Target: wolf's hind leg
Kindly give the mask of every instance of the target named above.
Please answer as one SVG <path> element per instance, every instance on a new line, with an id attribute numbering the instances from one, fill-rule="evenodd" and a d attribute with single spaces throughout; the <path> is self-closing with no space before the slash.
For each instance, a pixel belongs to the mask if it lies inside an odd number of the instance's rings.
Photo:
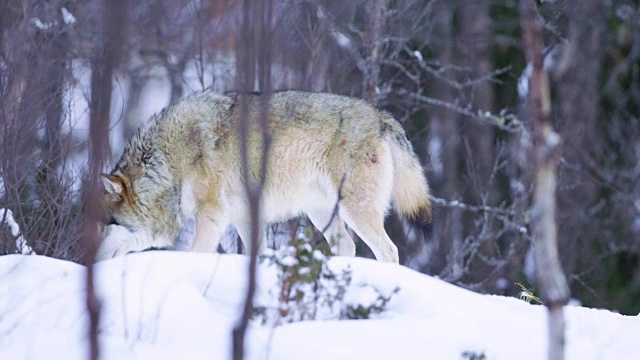
<path id="1" fill-rule="evenodd" d="M 392 153 L 387 143 L 380 141 L 360 159 L 356 158 L 344 183 L 342 193 L 344 197 L 341 204 L 339 213 L 347 224 L 371 249 L 378 260 L 390 262 L 399 263 L 398 249 L 388 236 L 384 228 L 384 219 L 389 206 L 393 188 L 394 172 Z"/>
<path id="2" fill-rule="evenodd" d="M 370 248 L 378 260 L 383 261 L 392 262 L 398 264 L 399 262 L 398 250 L 396 246 L 388 236 L 384 228 L 384 213 L 380 213 L 367 209 L 360 208 L 358 209 L 349 209 L 348 206 L 343 213 L 346 222 Z"/>
<path id="3" fill-rule="evenodd" d="M 333 209 L 327 210 L 328 209 L 320 210 L 317 209 L 312 211 L 307 212 L 307 216 L 316 228 L 321 231 L 326 227 L 328 228 L 323 233 L 325 239 L 330 243 L 333 255 L 346 256 L 355 256 L 355 244 L 349 235 L 345 228 L 344 221 L 340 218 L 339 214 L 335 214 L 332 219 Z M 332 224 L 328 224 L 330 220 Z"/>

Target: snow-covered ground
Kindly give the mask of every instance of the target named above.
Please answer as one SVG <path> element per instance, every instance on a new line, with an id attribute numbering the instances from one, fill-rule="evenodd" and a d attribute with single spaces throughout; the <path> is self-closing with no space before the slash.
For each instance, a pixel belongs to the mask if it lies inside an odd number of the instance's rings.
<path id="1" fill-rule="evenodd" d="M 365 299 L 372 288 L 382 294 L 390 294 L 397 286 L 401 290 L 392 297 L 385 312 L 371 320 L 326 320 L 264 325 L 258 320 L 253 321 L 246 342 L 249 359 L 472 359 L 544 359 L 546 351 L 546 325 L 545 308 L 514 298 L 476 294 L 406 268 L 360 258 L 332 258 L 330 264 L 332 269 L 352 268 L 352 281 L 348 289 L 350 299 Z M 231 359 L 231 333 L 244 299 L 247 258 L 243 256 L 157 251 L 133 254 L 96 264 L 96 279 L 102 307 L 99 332 L 102 359 Z M 0 359 L 85 359 L 87 353 L 86 330 L 88 321 L 84 300 L 85 268 L 77 264 L 40 256 L 11 255 L 0 257 Z M 565 310 L 567 325 L 567 359 L 640 359 L 640 317 L 619 315 L 608 311 L 569 306 Z M 276 269 L 265 262 L 259 266 L 259 288 L 256 299 L 258 305 L 273 306 L 277 285 Z"/>

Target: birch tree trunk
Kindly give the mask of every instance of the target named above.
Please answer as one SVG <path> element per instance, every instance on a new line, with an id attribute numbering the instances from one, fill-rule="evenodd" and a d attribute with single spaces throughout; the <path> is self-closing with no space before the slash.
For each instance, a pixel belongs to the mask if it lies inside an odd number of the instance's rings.
<path id="1" fill-rule="evenodd" d="M 564 328 L 563 307 L 569 298 L 569 289 L 559 261 L 557 242 L 556 209 L 556 171 L 561 142 L 560 135 L 553 131 L 550 120 L 551 106 L 548 76 L 543 67 L 543 50 L 541 26 L 536 17 L 536 11 L 533 0 L 520 0 L 520 11 L 525 53 L 527 58 L 533 65 L 528 94 L 533 116 L 535 165 L 535 185 L 533 207 L 531 212 L 534 253 L 538 285 L 541 289 L 541 297 L 548 310 L 548 359 L 557 360 L 564 359 Z"/>

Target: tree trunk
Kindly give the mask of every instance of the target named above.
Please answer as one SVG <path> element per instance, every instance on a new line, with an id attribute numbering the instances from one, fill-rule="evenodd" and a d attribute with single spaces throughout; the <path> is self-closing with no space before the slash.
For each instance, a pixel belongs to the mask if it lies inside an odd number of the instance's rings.
<path id="1" fill-rule="evenodd" d="M 122 138 L 125 142 L 134 134 L 140 122 L 140 104 L 143 90 L 147 80 L 148 79 L 144 69 L 136 69 L 129 72 L 129 92 L 124 111 L 124 116 L 122 128 Z"/>
<path id="2" fill-rule="evenodd" d="M 380 68 L 382 59 L 384 55 L 384 35 L 385 15 L 387 8 L 387 4 L 388 0 L 376 0 L 371 2 L 368 8 L 368 23 L 367 40 L 370 47 L 370 51 L 367 58 L 367 67 L 364 76 L 365 85 L 364 88 L 364 97 L 376 105 L 378 100 L 380 81 Z"/>
<path id="3" fill-rule="evenodd" d="M 446 199 L 460 200 L 459 182 L 460 176 L 460 160 L 458 150 L 460 142 L 458 115 L 453 110 L 442 107 L 434 107 L 432 111 L 432 118 L 430 126 L 429 152 L 433 159 L 434 177 L 430 179 L 434 194 Z M 429 272 L 440 272 L 444 269 L 442 275 L 449 279 L 459 277 L 461 272 L 460 259 L 458 255 L 462 246 L 463 234 L 462 214 L 459 208 L 453 207 L 434 212 L 433 222 L 440 225 L 434 227 L 434 239 L 438 239 L 438 248 L 428 261 Z M 447 1 L 437 1 L 434 6 L 435 31 L 434 38 L 441 40 L 434 45 L 438 61 L 445 66 L 453 63 L 453 12 L 452 5 Z M 433 97 L 448 103 L 454 103 L 455 97 L 453 90 L 449 85 L 439 79 L 429 79 L 429 93 Z"/>
<path id="4" fill-rule="evenodd" d="M 533 68 L 529 85 L 529 100 L 531 105 L 534 125 L 535 183 L 533 206 L 531 213 L 537 281 L 541 289 L 541 297 L 548 310 L 548 358 L 554 360 L 564 359 L 564 331 L 563 306 L 568 301 L 569 289 L 559 261 L 557 242 L 557 230 L 555 221 L 556 209 L 556 168 L 559 155 L 561 139 L 559 135 L 553 131 L 550 120 L 551 104 L 548 76 L 543 67 L 543 48 L 541 26 L 536 20 L 536 10 L 532 0 L 520 0 L 520 9 L 525 53 Z"/>
<path id="5" fill-rule="evenodd" d="M 564 141 L 562 154 L 563 162 L 558 181 L 560 188 L 564 190 L 558 194 L 559 220 L 559 231 L 562 248 L 568 250 L 562 260 L 568 272 L 573 273 L 591 264 L 584 264 L 584 259 L 590 257 L 590 245 L 601 240 L 599 235 L 593 235 L 601 232 L 601 228 L 596 229 L 591 208 L 601 200 L 603 190 L 600 182 L 591 180 L 591 175 L 601 169 L 592 169 L 600 162 L 609 161 L 605 154 L 601 129 L 597 128 L 600 108 L 600 75 L 605 47 L 601 40 L 605 24 L 604 7 L 600 0 L 587 1 L 566 2 L 567 34 L 567 42 L 560 46 L 554 70 L 551 74 L 554 81 L 557 109 L 556 126 Z"/>
<path id="6" fill-rule="evenodd" d="M 460 27 L 459 34 L 460 42 L 457 51 L 463 65 L 470 71 L 469 75 L 476 79 L 492 72 L 494 67 L 492 56 L 492 44 L 493 34 L 489 0 L 477 0 L 460 5 Z M 468 187 L 472 193 L 467 195 L 467 202 L 475 203 L 479 200 L 477 189 L 490 189 L 489 183 L 494 159 L 494 127 L 487 123 L 477 121 L 469 118 L 462 123 L 463 136 L 469 145 L 469 153 L 464 155 L 470 165 L 466 167 L 475 171 L 470 176 L 475 179 L 477 186 Z M 494 106 L 494 100 L 493 83 L 489 81 L 479 81 L 465 92 L 465 96 L 470 100 L 474 109 L 493 112 Z M 471 79 L 460 79 L 465 82 Z"/>
<path id="7" fill-rule="evenodd" d="M 253 303 L 256 286 L 257 264 L 260 237 L 264 235 L 260 225 L 260 199 L 266 176 L 267 159 L 269 142 L 268 133 L 268 96 L 263 96 L 261 105 L 262 110 L 256 118 L 249 118 L 248 104 L 240 98 L 240 108 L 241 113 L 237 131 L 239 140 L 243 175 L 246 195 L 248 199 L 251 224 L 250 254 L 247 284 L 247 290 L 242 315 L 232 332 L 233 344 L 233 360 L 240 360 L 244 358 L 244 343 L 248 323 L 253 313 Z M 243 7 L 244 14 L 241 37 L 237 52 L 236 81 L 239 89 L 244 93 L 250 92 L 254 89 L 256 78 L 258 81 L 258 90 L 267 94 L 272 90 L 271 75 L 272 18 L 274 9 L 273 0 L 268 0 L 257 2 L 250 0 L 245 0 Z M 252 126 L 251 121 L 257 121 L 262 137 L 261 171 L 257 182 L 253 181 L 250 175 L 249 162 L 249 133 Z"/>
<path id="8" fill-rule="evenodd" d="M 464 77 L 458 80 L 462 83 L 471 83 L 463 91 L 465 101 L 469 102 L 474 110 L 494 113 L 494 83 L 483 78 L 495 70 L 492 55 L 493 36 L 492 21 L 490 14 L 491 0 L 478 0 L 470 2 L 462 2 L 458 10 L 459 19 L 458 44 L 456 48 L 456 56 L 465 68 Z M 496 154 L 494 146 L 495 140 L 495 127 L 489 123 L 466 117 L 460 120 L 461 145 L 459 149 L 461 161 L 465 170 L 459 176 L 467 180 L 459 191 L 463 193 L 463 202 L 469 204 L 495 206 L 497 196 L 496 185 L 492 178 L 493 166 Z M 459 252 L 467 252 L 470 246 L 478 246 L 478 251 L 489 257 L 495 256 L 495 243 L 482 234 L 485 230 L 497 233 L 499 225 L 493 216 L 485 216 L 481 221 L 477 213 L 467 211 L 462 214 L 462 222 L 465 235 L 474 233 L 473 244 L 468 241 L 460 245 Z M 453 279 L 464 278 L 476 282 L 493 281 L 484 276 L 496 266 L 482 261 L 471 261 L 467 264 L 463 264 L 462 254 L 457 254 L 458 268 L 465 267 L 466 271 L 455 270 Z M 473 276 L 479 273 L 483 275 Z"/>
<path id="9" fill-rule="evenodd" d="M 87 266 L 86 287 L 86 304 L 90 319 L 88 333 L 90 348 L 90 359 L 95 360 L 99 359 L 98 329 L 100 310 L 100 303 L 95 293 L 94 286 L 94 262 L 99 240 L 97 224 L 102 220 L 101 191 L 99 176 L 105 160 L 109 153 L 109 135 L 110 111 L 112 88 L 112 77 L 114 69 L 119 60 L 123 42 L 125 38 L 123 29 L 125 25 L 127 0 L 105 0 L 100 7 L 102 17 L 100 21 L 97 45 L 92 55 L 91 66 L 90 129 L 89 129 L 91 145 L 89 155 L 89 181 L 86 187 L 84 209 L 83 243 L 84 251 L 84 262 Z"/>

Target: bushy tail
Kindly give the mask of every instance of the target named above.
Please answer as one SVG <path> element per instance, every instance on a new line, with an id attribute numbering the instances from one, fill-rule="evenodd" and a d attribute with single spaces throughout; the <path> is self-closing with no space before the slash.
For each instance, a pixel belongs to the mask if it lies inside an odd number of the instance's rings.
<path id="1" fill-rule="evenodd" d="M 386 132 L 384 136 L 390 146 L 394 164 L 394 175 L 392 196 L 394 208 L 411 222 L 420 227 L 426 227 L 431 221 L 431 198 L 429 186 L 419 161 L 416 156 L 410 143 L 407 139 L 403 129 L 396 121 L 390 118 L 383 120 Z"/>

